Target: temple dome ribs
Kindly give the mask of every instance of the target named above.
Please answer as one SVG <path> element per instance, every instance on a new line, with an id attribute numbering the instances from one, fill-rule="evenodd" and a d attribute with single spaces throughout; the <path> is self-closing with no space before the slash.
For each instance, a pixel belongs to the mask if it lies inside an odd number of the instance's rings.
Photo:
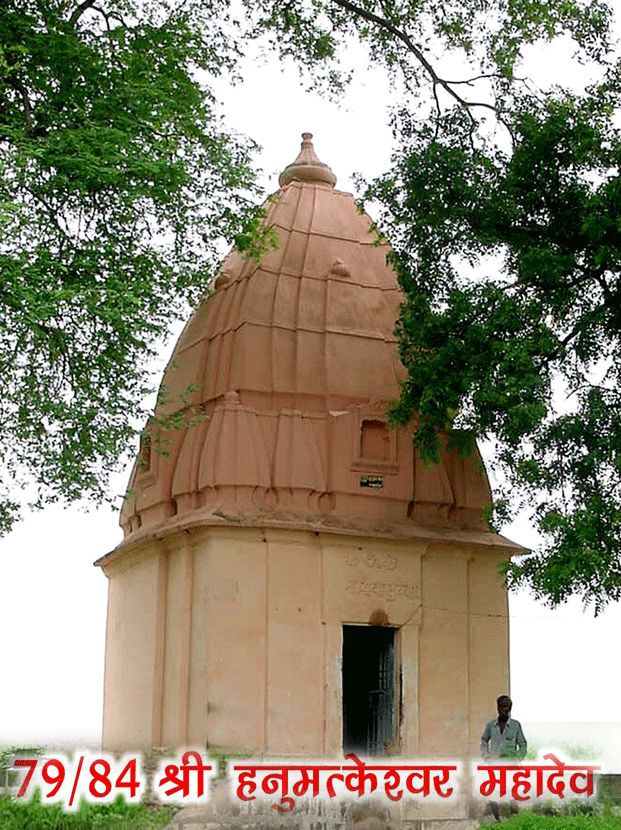
<path id="1" fill-rule="evenodd" d="M 399 382 L 404 376 L 394 331 L 401 297 L 396 277 L 386 260 L 388 245 L 378 242 L 369 217 L 360 213 L 352 195 L 335 189 L 336 176 L 315 154 L 310 133 L 304 133 L 300 155 L 280 174 L 280 191 L 266 203 L 266 222 L 277 231 L 278 249 L 265 253 L 258 264 L 235 249 L 225 258 L 210 294 L 198 306 L 179 339 L 164 376 L 165 401 L 160 404 L 153 423 L 177 411 L 187 412 L 186 426 L 167 434 L 167 454 L 152 451 L 135 464 L 121 521 L 127 542 L 144 536 L 198 524 L 237 524 L 333 528 L 347 533 L 362 529 L 379 535 L 406 536 L 449 525 L 454 531 L 487 532 L 481 515 L 491 496 L 478 456 L 460 460 L 447 452 L 439 466 L 424 467 L 413 448 L 408 430 L 391 430 L 385 416 L 387 403 L 399 395 Z"/>

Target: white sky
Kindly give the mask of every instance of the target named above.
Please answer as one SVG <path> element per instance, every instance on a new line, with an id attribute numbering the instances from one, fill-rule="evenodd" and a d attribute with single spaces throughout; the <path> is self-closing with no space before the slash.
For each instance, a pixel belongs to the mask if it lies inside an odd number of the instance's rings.
<path id="1" fill-rule="evenodd" d="M 7 538 L 0 540 L 0 658 L 4 669 L 0 692 L 0 744 L 100 745 L 107 579 L 92 563 L 122 540 L 116 515 L 107 508 L 89 510 L 51 508 L 26 518 Z M 302 91 L 294 71 L 283 74 L 259 67 L 246 75 L 248 82 L 226 93 L 227 117 L 232 125 L 264 145 L 260 163 L 267 177 L 266 190 L 277 189 L 277 173 L 297 156 L 302 131 L 314 132 L 316 154 L 333 168 L 339 189 L 354 190 L 350 175 L 358 171 L 371 178 L 387 168 L 392 144 L 385 107 L 391 96 L 387 84 L 363 68 L 357 73 L 345 109 Z M 621 625 L 621 608 L 616 604 L 596 620 L 575 601 L 552 613 L 522 593 L 511 598 L 511 662 L 514 715 L 523 722 L 614 721 L 609 700 L 621 684 L 621 667 L 614 648 Z M 525 521 L 505 531 L 505 535 L 526 546 L 534 544 L 533 532 Z M 116 486 L 123 491 L 126 477 L 121 475 Z M 489 701 L 490 718 L 494 711 L 494 701 Z"/>

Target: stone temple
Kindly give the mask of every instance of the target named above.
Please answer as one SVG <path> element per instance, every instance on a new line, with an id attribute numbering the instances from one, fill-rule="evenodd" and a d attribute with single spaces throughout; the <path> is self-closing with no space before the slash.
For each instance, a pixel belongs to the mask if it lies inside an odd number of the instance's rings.
<path id="1" fill-rule="evenodd" d="M 494 711 L 495 697 L 509 689 L 508 596 L 497 567 L 520 548 L 490 531 L 482 515 L 491 497 L 479 456 L 460 458 L 448 451 L 437 466 L 423 467 L 407 430 L 391 430 L 385 415 L 387 402 L 397 397 L 403 372 L 394 332 L 400 293 L 394 273 L 386 263 L 387 245 L 377 244 L 369 218 L 359 212 L 351 195 L 335 189 L 336 177 L 315 155 L 310 134 L 304 134 L 301 153 L 280 175 L 280 190 L 267 204 L 266 222 L 275 228 L 280 245 L 256 262 L 233 250 L 224 261 L 210 293 L 196 309 L 178 341 L 163 380 L 165 394 L 137 458 L 121 520 L 125 541 L 98 562 L 109 579 L 103 742 L 107 749 L 197 746 L 271 756 L 338 757 L 345 751 L 417 758 L 476 758 L 482 726 Z M 166 453 L 156 423 L 177 412 L 181 426 L 165 433 Z"/>

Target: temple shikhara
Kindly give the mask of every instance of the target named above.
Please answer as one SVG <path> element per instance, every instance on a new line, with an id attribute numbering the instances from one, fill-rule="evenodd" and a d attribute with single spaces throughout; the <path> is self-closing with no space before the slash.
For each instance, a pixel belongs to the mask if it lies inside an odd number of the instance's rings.
<path id="1" fill-rule="evenodd" d="M 437 466 L 423 466 L 407 429 L 393 430 L 386 420 L 387 402 L 398 397 L 403 375 L 394 330 L 401 296 L 395 275 L 386 262 L 387 245 L 377 244 L 369 218 L 358 211 L 352 195 L 336 190 L 333 171 L 317 158 L 309 134 L 304 134 L 301 153 L 280 175 L 280 190 L 267 204 L 266 222 L 276 230 L 279 246 L 256 262 L 233 250 L 223 263 L 211 290 L 186 324 L 164 375 L 165 392 L 136 461 L 122 515 L 124 542 L 98 562 L 109 580 L 103 743 L 109 749 L 198 746 L 265 756 L 335 758 L 346 752 L 414 758 L 476 758 L 482 727 L 494 711 L 496 696 L 509 690 L 508 595 L 497 569 L 519 547 L 490 531 L 482 516 L 491 496 L 480 459 L 446 452 Z M 179 410 L 183 427 L 166 432 L 163 454 L 157 424 Z"/>

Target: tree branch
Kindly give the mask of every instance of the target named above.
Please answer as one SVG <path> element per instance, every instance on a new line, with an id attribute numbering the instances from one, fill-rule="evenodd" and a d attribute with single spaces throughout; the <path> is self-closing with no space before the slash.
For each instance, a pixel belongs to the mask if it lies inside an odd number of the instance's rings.
<path id="1" fill-rule="evenodd" d="M 79 19 L 89 8 L 93 6 L 96 0 L 83 0 L 83 2 L 74 10 L 69 19 L 69 24 L 74 26 Z"/>
<path id="2" fill-rule="evenodd" d="M 31 134 L 33 128 L 32 109 L 28 95 L 28 91 L 22 82 L 18 79 L 9 75 L 7 79 L 10 86 L 18 92 L 23 102 L 24 110 L 24 118 L 27 136 Z"/>
<path id="3" fill-rule="evenodd" d="M 439 76 L 420 48 L 413 42 L 409 36 L 390 21 L 347 0 L 332 0 L 336 5 L 353 13 L 389 32 L 406 45 L 407 49 L 412 53 L 431 78 L 435 96 L 437 102 L 436 87 L 440 86 L 449 95 L 462 107 L 466 109 L 470 118 L 474 120 L 469 110 L 474 107 L 481 107 L 492 110 L 498 115 L 496 106 L 483 102 L 469 102 L 451 88 L 451 83 Z"/>

